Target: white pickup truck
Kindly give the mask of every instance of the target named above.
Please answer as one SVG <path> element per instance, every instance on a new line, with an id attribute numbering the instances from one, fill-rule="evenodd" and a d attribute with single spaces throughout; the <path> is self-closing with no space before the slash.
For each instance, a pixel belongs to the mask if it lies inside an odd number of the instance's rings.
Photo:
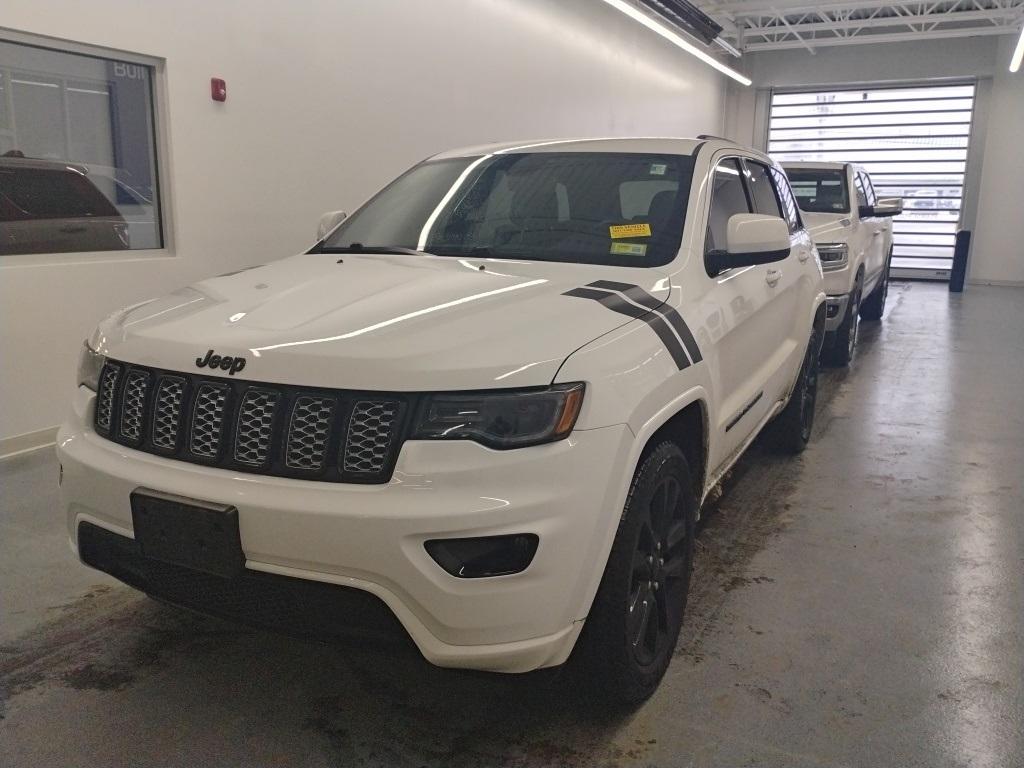
<path id="1" fill-rule="evenodd" d="M 848 365 L 854 355 L 860 319 L 881 320 L 887 295 L 893 238 L 891 218 L 902 213 L 902 202 L 897 199 L 878 200 L 869 174 L 856 164 L 828 162 L 788 162 L 783 164 L 805 221 L 817 247 L 825 277 L 827 300 L 826 337 L 823 346 L 823 357 L 826 362 L 838 366 Z"/>
<path id="2" fill-rule="evenodd" d="M 364 626 L 404 630 L 426 658 L 437 665 L 515 672 L 563 664 L 574 649 L 610 695 L 634 702 L 651 694 L 671 660 L 686 604 L 700 504 L 735 460 L 769 422 L 784 449 L 799 452 L 811 436 L 825 307 L 821 268 L 782 169 L 762 153 L 711 138 L 554 141 L 483 146 L 441 154 L 415 166 L 339 223 L 307 253 L 203 282 L 111 315 L 86 341 L 72 414 L 58 436 L 63 502 L 72 541 L 83 561 L 161 599 L 244 621 L 343 634 Z"/>

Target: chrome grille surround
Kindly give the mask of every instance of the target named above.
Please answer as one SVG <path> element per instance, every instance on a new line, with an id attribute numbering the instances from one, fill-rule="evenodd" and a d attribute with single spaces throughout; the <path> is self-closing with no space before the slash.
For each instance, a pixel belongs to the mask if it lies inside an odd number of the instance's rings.
<path id="1" fill-rule="evenodd" d="M 378 473 L 386 463 L 394 432 L 394 425 L 401 409 L 401 403 L 393 400 L 360 400 L 354 404 L 349 421 L 346 444 L 343 454 L 342 471 L 356 473 Z"/>
<path id="2" fill-rule="evenodd" d="M 388 483 L 420 396 L 410 394 L 322 389 L 239 380 L 225 376 L 211 376 L 163 370 L 108 360 L 100 376 L 94 419 L 97 432 L 112 441 L 167 458 L 246 473 L 350 483 Z"/>

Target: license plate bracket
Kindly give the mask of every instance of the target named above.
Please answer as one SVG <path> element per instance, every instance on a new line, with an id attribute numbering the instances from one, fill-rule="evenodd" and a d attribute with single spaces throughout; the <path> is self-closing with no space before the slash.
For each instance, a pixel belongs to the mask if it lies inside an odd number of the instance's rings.
<path id="1" fill-rule="evenodd" d="M 228 578 L 238 576 L 244 569 L 245 557 L 241 547 L 237 507 L 178 496 L 144 488 L 136 488 L 130 496 L 135 539 L 143 557 Z"/>

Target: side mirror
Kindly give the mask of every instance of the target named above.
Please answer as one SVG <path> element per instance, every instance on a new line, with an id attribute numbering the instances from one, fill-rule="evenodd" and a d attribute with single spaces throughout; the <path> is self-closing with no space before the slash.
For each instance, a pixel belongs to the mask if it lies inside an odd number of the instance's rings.
<path id="1" fill-rule="evenodd" d="M 322 240 L 347 217 L 346 211 L 332 211 L 323 214 L 320 218 L 317 231 L 317 241 Z"/>
<path id="2" fill-rule="evenodd" d="M 903 211 L 903 198 L 888 198 L 886 199 L 879 199 L 873 209 L 873 215 L 879 217 L 892 217 L 900 215 Z"/>
<path id="3" fill-rule="evenodd" d="M 887 199 L 879 199 L 874 206 L 859 206 L 858 213 L 860 218 L 879 217 L 892 217 L 900 215 L 903 210 L 903 203 L 902 198 L 891 198 Z"/>
<path id="4" fill-rule="evenodd" d="M 730 269 L 777 262 L 787 258 L 791 249 L 788 223 L 780 217 L 757 214 L 735 214 L 729 218 L 727 226 L 727 249 L 713 251 L 708 254 L 708 268 L 714 274 Z"/>

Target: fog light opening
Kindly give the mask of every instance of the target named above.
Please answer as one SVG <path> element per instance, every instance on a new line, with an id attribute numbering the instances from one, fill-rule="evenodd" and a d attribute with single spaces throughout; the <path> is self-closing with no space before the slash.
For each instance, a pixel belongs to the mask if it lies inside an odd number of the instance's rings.
<path id="1" fill-rule="evenodd" d="M 522 572 L 530 565 L 539 545 L 539 537 L 535 534 L 510 534 L 512 535 L 428 540 L 424 545 L 427 552 L 447 573 L 458 578 L 480 578 L 510 575 Z"/>

